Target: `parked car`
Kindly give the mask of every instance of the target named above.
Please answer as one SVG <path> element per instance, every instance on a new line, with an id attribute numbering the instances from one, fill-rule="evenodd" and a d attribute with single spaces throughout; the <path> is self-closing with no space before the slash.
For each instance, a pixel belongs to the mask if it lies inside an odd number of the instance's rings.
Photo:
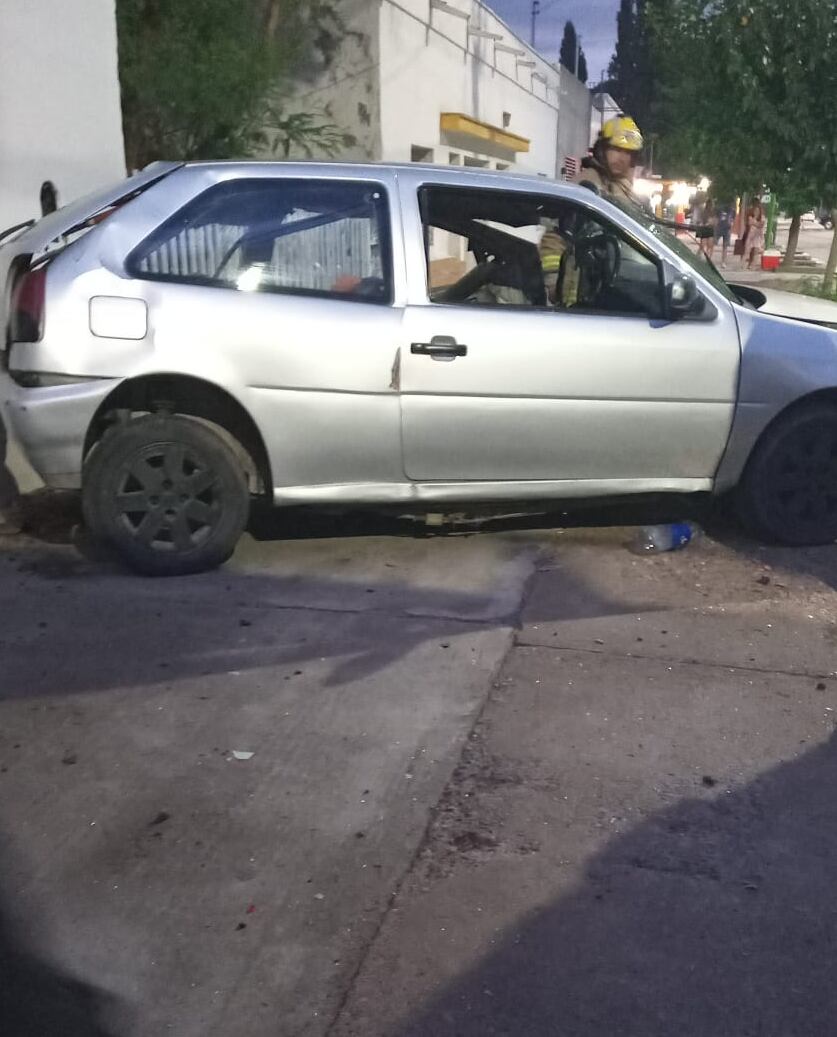
<path id="1" fill-rule="evenodd" d="M 12 422 L 28 458 L 50 487 L 80 488 L 87 524 L 140 572 L 165 576 L 208 569 L 227 560 L 246 524 L 254 495 L 276 504 L 378 505 L 441 510 L 452 504 L 621 496 L 649 492 L 735 494 L 739 509 L 755 533 L 793 545 L 837 540 L 837 306 L 820 300 L 727 285 L 712 266 L 645 214 L 570 185 L 505 173 L 432 167 L 253 163 L 161 164 L 15 232 L 0 249 Z"/>

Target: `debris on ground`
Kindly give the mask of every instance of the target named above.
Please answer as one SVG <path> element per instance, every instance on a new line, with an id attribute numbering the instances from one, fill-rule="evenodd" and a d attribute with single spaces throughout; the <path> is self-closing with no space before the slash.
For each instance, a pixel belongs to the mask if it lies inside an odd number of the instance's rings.
<path id="1" fill-rule="evenodd" d="M 694 524 L 685 521 L 670 524 L 644 526 L 639 529 L 631 545 L 631 549 L 634 553 L 642 555 L 653 553 L 662 553 L 681 550 L 696 538 L 698 530 Z"/>

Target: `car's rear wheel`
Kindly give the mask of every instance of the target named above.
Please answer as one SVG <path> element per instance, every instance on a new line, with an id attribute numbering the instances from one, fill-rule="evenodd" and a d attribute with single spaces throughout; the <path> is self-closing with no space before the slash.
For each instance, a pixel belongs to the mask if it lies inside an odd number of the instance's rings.
<path id="1" fill-rule="evenodd" d="M 738 490 L 739 514 L 749 529 L 762 538 L 793 546 L 830 544 L 837 540 L 837 408 L 826 404 L 813 404 L 782 419 L 764 435 L 752 455 Z"/>
<path id="2" fill-rule="evenodd" d="M 210 428 L 186 417 L 149 415 L 111 427 L 90 455 L 83 473 L 83 505 L 86 523 L 94 535 L 110 543 L 129 566 L 140 573 L 155 576 L 183 575 L 215 568 L 229 558 L 248 520 L 249 496 L 246 475 L 233 450 Z"/>

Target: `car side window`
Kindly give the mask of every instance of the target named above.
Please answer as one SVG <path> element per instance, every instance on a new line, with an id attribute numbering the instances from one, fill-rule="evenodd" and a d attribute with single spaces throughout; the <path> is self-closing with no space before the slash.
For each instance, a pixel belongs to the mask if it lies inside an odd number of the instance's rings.
<path id="1" fill-rule="evenodd" d="M 429 301 L 434 303 L 526 307 L 566 312 L 660 318 L 665 314 L 661 262 L 610 221 L 582 205 L 559 197 L 494 190 L 425 186 L 420 197 L 426 255 Z"/>
<path id="2" fill-rule="evenodd" d="M 228 180 L 204 191 L 153 232 L 130 255 L 126 264 L 130 273 L 138 278 L 212 286 L 244 291 L 279 292 L 383 303 L 393 300 L 386 193 L 382 185 L 355 181 L 272 179 L 245 179 Z"/>

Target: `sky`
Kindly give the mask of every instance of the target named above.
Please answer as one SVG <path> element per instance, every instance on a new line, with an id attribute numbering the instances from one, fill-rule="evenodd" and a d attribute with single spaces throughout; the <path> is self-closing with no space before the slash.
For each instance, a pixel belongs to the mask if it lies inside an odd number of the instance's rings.
<path id="1" fill-rule="evenodd" d="M 537 20 L 536 48 L 551 59 L 557 59 L 565 21 L 572 20 L 582 39 L 582 46 L 587 57 L 591 86 L 599 81 L 602 70 L 607 68 L 615 46 L 616 30 L 616 14 L 620 0 L 540 0 L 541 12 Z M 520 37 L 530 42 L 532 0 L 484 0 Z"/>

